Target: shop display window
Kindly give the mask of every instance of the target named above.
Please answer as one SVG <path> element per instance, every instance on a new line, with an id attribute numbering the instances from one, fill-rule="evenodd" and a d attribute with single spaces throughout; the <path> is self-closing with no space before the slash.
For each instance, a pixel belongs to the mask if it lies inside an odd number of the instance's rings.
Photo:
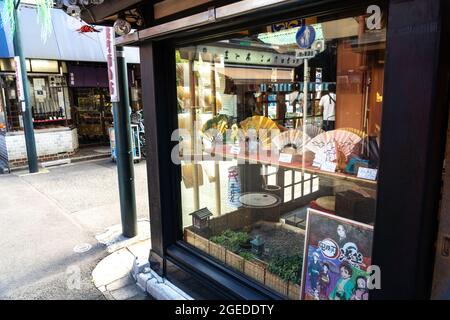
<path id="1" fill-rule="evenodd" d="M 379 144 L 381 121 L 386 29 L 382 26 L 374 30 L 368 27 L 365 14 L 333 20 L 315 16 L 299 27 L 270 32 L 265 28 L 246 30 L 219 41 L 177 48 L 176 55 L 178 130 L 172 137 L 179 142 L 173 155 L 180 161 L 182 179 L 181 183 L 182 213 L 184 241 L 228 267 L 244 274 L 255 281 L 289 299 L 367 299 L 367 282 L 371 256 L 377 185 Z"/>
<path id="2" fill-rule="evenodd" d="M 56 73 L 55 75 L 30 75 L 28 78 L 30 97 L 30 102 L 34 126 L 36 129 L 63 126 L 67 126 L 68 122 L 71 118 L 70 112 L 69 93 L 65 77 Z M 16 78 L 12 75 L 5 75 L 0 78 L 0 95 L 3 106 L 4 128 L 10 131 L 18 131 L 23 130 L 23 117 L 21 108 L 18 101 L 16 85 Z M 0 118 L 2 117 L 0 111 Z"/>

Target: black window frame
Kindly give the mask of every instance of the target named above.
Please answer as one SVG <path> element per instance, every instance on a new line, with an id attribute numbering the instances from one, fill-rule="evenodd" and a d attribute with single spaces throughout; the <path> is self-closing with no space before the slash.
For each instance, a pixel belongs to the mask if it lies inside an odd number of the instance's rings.
<path id="1" fill-rule="evenodd" d="M 400 298 L 405 299 L 428 298 L 431 290 L 432 267 L 436 235 L 440 185 L 448 115 L 447 101 L 448 97 L 448 49 L 449 27 L 442 16 L 449 6 L 442 0 L 389 1 L 389 14 L 383 114 L 382 118 L 383 128 L 378 186 L 377 211 L 374 236 L 373 263 L 379 265 L 382 271 L 382 289 L 374 292 L 370 299 Z M 281 5 L 276 14 L 268 10 L 195 29 L 181 32 L 144 42 L 140 44 L 142 78 L 148 82 L 143 89 L 143 98 L 146 127 L 148 160 L 147 164 L 152 242 L 152 248 L 149 259 L 154 269 L 176 283 L 177 277 L 167 271 L 168 263 L 177 265 L 186 272 L 213 282 L 214 272 L 227 276 L 227 280 L 218 286 L 227 292 L 227 298 L 261 298 L 276 299 L 281 297 L 233 271 L 216 264 L 211 258 L 182 242 L 181 203 L 180 187 L 181 169 L 171 162 L 170 153 L 176 142 L 171 141 L 171 133 L 177 126 L 175 75 L 175 47 L 192 44 L 194 39 L 200 42 L 209 42 L 249 25 L 266 24 L 290 13 L 299 12 L 298 18 L 322 14 L 333 14 L 337 17 L 351 9 L 360 8 L 380 1 L 330 1 L 300 2 L 295 5 Z M 404 71 L 403 59 L 416 66 L 412 74 L 431 80 L 423 89 Z M 230 283 L 238 283 L 245 286 L 250 292 L 230 293 L 228 289 Z M 412 103 L 405 105 L 401 98 L 407 95 L 413 95 Z M 418 37 L 423 41 L 423 47 L 411 49 Z M 403 121 L 406 114 L 416 114 L 416 117 L 408 117 L 409 122 Z M 194 259 L 191 265 L 187 263 L 189 257 Z M 425 53 L 429 53 L 427 61 L 423 59 Z M 202 274 L 200 266 L 206 268 Z M 399 251 L 404 253 L 400 260 Z M 399 235 L 399 225 L 403 229 Z M 416 184 L 410 178 L 415 177 Z"/>

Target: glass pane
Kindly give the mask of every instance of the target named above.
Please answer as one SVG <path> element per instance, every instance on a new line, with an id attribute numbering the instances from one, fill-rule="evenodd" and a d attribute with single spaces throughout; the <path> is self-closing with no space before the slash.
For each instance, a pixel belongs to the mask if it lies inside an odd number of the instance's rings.
<path id="1" fill-rule="evenodd" d="M 302 197 L 302 185 L 300 184 L 296 184 L 294 187 L 294 199 L 298 199 L 298 198 Z"/>
<path id="2" fill-rule="evenodd" d="M 303 195 L 305 195 L 305 196 L 311 193 L 311 180 L 306 180 L 303 184 Z"/>
<path id="3" fill-rule="evenodd" d="M 269 176 L 268 177 L 268 185 L 276 185 L 277 183 L 277 179 L 276 175 L 271 175 Z"/>
<path id="4" fill-rule="evenodd" d="M 295 171 L 295 178 L 294 182 L 297 183 L 302 181 L 302 172 L 300 171 Z M 304 174 L 306 174 L 305 172 Z"/>
<path id="5" fill-rule="evenodd" d="M 292 200 L 292 187 L 285 187 L 284 190 L 284 202 L 287 202 Z"/>
<path id="6" fill-rule="evenodd" d="M 371 259 L 372 234 L 375 212 L 379 141 L 381 120 L 386 28 L 373 30 L 366 27 L 366 13 L 362 13 L 330 21 L 322 17 L 311 17 L 306 25 L 290 24 L 289 28 L 276 31 L 269 26 L 244 31 L 219 41 L 177 48 L 176 53 L 176 75 L 178 122 L 179 130 L 171 137 L 179 142 L 172 155 L 179 156 L 182 175 L 181 187 L 184 240 L 222 263 L 290 299 L 367 299 L 365 282 Z"/>
<path id="7" fill-rule="evenodd" d="M 313 181 L 313 189 L 312 191 L 314 192 L 319 190 L 319 178 L 314 178 Z"/>
<path id="8" fill-rule="evenodd" d="M 286 170 L 284 174 L 285 174 L 284 176 L 285 182 L 284 180 L 285 185 L 289 185 L 292 184 L 292 172 L 294 171 L 290 170 Z"/>

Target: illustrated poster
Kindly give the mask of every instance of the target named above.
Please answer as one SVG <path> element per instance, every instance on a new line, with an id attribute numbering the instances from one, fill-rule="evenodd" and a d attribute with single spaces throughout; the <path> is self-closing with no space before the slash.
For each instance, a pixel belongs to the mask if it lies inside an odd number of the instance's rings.
<path id="1" fill-rule="evenodd" d="M 374 227 L 312 209 L 308 209 L 303 267 L 301 296 L 306 300 L 367 300 L 369 293 L 367 285 L 368 274 L 367 269 L 371 264 L 371 253 Z"/>

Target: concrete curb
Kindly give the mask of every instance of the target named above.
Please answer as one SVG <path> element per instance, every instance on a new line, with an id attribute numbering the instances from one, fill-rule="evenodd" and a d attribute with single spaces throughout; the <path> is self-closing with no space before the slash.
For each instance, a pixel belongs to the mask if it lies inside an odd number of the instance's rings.
<path id="1" fill-rule="evenodd" d="M 151 247 L 149 229 L 150 231 L 150 221 L 142 219 L 138 222 L 139 232 L 138 236 L 128 239 L 122 237 L 119 225 L 113 226 L 109 228 L 102 234 L 96 236 L 97 240 L 106 246 L 106 251 L 111 253 L 100 261 L 92 273 L 94 285 L 102 292 L 106 299 L 111 300 L 147 300 L 151 299 L 164 300 L 192 300 L 192 298 L 167 280 L 162 278 L 149 267 L 148 256 Z"/>
<path id="2" fill-rule="evenodd" d="M 175 286 L 168 280 L 161 277 L 155 272 L 151 269 L 148 261 L 144 261 L 137 258 L 134 263 L 132 271 L 132 275 L 135 280 L 137 285 L 141 290 L 145 291 L 156 300 L 193 300 L 193 298 Z"/>

